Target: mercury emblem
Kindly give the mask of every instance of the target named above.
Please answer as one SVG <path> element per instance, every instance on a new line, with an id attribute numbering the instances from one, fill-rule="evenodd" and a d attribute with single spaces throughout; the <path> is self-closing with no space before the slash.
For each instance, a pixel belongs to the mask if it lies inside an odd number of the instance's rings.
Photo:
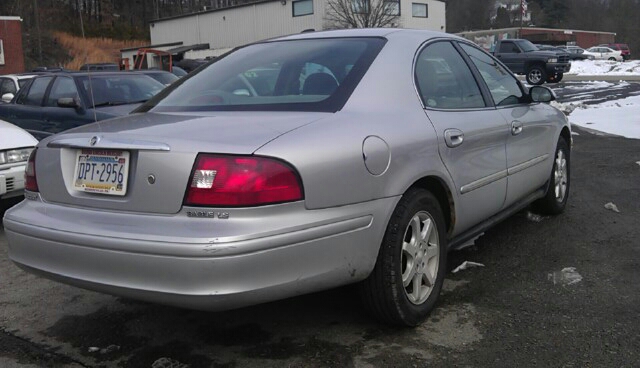
<path id="1" fill-rule="evenodd" d="M 90 142 L 89 142 L 91 146 L 95 146 L 98 142 L 101 139 L 97 136 L 93 136 L 90 140 Z"/>

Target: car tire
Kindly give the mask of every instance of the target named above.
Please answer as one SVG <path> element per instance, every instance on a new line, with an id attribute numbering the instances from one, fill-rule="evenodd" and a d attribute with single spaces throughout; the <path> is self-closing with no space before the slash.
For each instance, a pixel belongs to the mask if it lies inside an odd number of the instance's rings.
<path id="1" fill-rule="evenodd" d="M 544 197 L 534 203 L 534 209 L 541 214 L 552 215 L 562 213 L 565 209 L 569 194 L 570 184 L 570 150 L 568 144 L 564 138 L 560 137 L 558 141 L 554 156 L 554 161 L 548 185 L 547 191 Z"/>
<path id="2" fill-rule="evenodd" d="M 416 326 L 428 316 L 435 304 L 442 287 L 446 272 L 447 240 L 443 213 L 438 201 L 430 192 L 422 189 L 412 189 L 405 193 L 397 205 L 390 219 L 380 248 L 375 267 L 369 277 L 360 284 L 360 294 L 364 304 L 374 317 L 385 323 L 398 326 Z"/>
<path id="3" fill-rule="evenodd" d="M 534 65 L 527 70 L 526 77 L 527 83 L 534 85 L 542 85 L 547 79 L 547 75 L 544 66 Z"/>
<path id="4" fill-rule="evenodd" d="M 611 57 L 607 60 L 612 61 L 616 61 L 616 58 L 612 57 Z"/>

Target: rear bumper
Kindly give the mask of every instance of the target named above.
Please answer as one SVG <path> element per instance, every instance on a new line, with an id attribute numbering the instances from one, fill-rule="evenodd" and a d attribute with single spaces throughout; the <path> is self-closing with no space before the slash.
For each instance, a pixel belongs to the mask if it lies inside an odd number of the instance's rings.
<path id="1" fill-rule="evenodd" d="M 137 227 L 138 235 L 124 237 L 104 236 L 105 226 L 112 232 L 122 225 L 121 234 L 127 234 L 134 224 L 125 220 L 115 227 L 109 214 L 102 216 L 95 212 L 47 204 L 40 201 L 28 200 L 8 211 L 4 220 L 10 258 L 19 266 L 30 272 L 79 287 L 125 297 L 181 307 L 206 310 L 225 310 L 275 300 L 355 282 L 366 278 L 373 268 L 388 217 L 397 201 L 394 197 L 340 208 L 306 211 L 302 203 L 275 206 L 273 213 L 280 221 L 265 220 L 266 225 L 279 224 L 277 228 L 273 227 L 250 230 L 261 225 L 259 220 L 247 222 L 242 216 L 231 215 L 228 224 L 212 219 L 188 218 L 181 213 L 174 216 L 154 216 L 157 223 L 154 227 Z M 215 229 L 220 226 L 231 226 L 235 217 L 244 224 L 244 239 L 229 237 L 217 238 Z M 158 237 L 160 227 L 166 229 L 170 222 L 181 227 L 191 225 L 192 237 Z M 75 232 L 68 220 L 85 215 L 104 222 L 91 228 L 84 222 L 76 225 Z M 209 237 L 202 237 L 201 228 L 196 223 L 209 223 Z"/>
<path id="2" fill-rule="evenodd" d="M 0 199 L 3 199 L 22 195 L 24 187 L 24 178 L 25 164 L 15 166 L 11 167 L 5 170 L 0 170 Z"/>

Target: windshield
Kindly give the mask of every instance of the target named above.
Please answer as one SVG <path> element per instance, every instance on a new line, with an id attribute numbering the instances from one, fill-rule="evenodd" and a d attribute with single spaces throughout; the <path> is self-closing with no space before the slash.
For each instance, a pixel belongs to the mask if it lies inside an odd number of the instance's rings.
<path id="1" fill-rule="evenodd" d="M 527 40 L 518 40 L 520 41 L 516 41 L 522 50 L 525 52 L 537 51 L 538 49 L 534 44 Z"/>
<path id="2" fill-rule="evenodd" d="M 100 106 L 119 105 L 124 104 L 145 102 L 160 92 L 165 86 L 161 83 L 145 75 L 138 75 L 132 74 L 120 73 L 111 75 L 100 75 L 82 76 L 77 76 L 79 85 L 83 87 L 90 101 L 95 101 L 90 104 L 96 107 Z"/>
<path id="3" fill-rule="evenodd" d="M 341 108 L 383 45 L 385 40 L 378 38 L 337 38 L 333 39 L 312 39 L 270 42 L 250 45 L 230 53 L 192 75 L 185 77 L 138 110 L 167 112 L 176 111 L 274 111 L 336 111 Z"/>

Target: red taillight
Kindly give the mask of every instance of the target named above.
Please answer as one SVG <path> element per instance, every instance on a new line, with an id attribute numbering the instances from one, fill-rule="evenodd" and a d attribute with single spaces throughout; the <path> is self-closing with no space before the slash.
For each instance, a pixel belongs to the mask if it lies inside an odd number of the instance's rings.
<path id="1" fill-rule="evenodd" d="M 250 156 L 226 156 L 203 154 L 199 153 L 184 201 L 184 205 L 209 206 L 255 206 L 301 200 L 303 196 L 300 181 L 295 171 L 286 163 L 270 158 Z"/>
<path id="2" fill-rule="evenodd" d="M 25 190 L 33 192 L 39 192 L 36 176 L 36 170 L 35 163 L 37 148 L 34 148 L 30 155 L 28 159 L 27 165 L 25 169 Z"/>

